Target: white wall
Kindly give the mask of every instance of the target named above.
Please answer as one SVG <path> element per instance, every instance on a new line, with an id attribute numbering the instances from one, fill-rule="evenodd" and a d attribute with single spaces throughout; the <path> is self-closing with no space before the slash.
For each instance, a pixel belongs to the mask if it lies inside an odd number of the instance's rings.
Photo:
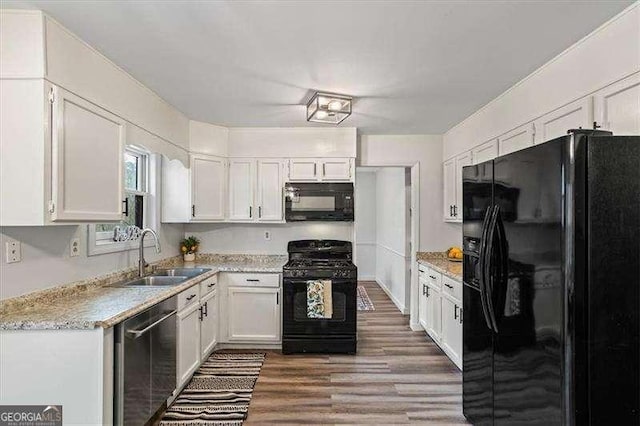
<path id="1" fill-rule="evenodd" d="M 376 168 L 357 168 L 356 173 L 355 198 L 356 202 L 354 215 L 355 219 L 356 247 L 356 254 L 355 263 L 358 268 L 358 279 L 375 281 L 376 277 L 376 176 Z"/>
<path id="2" fill-rule="evenodd" d="M 3 258 L 0 264 L 0 299 L 18 296 L 26 293 L 97 276 L 137 266 L 138 256 L 137 250 L 92 256 L 87 256 L 87 225 L 74 226 L 16 227 L 0 227 L 0 246 L 3 252 Z M 156 255 L 154 248 L 145 248 L 145 259 L 150 262 L 178 255 L 179 242 L 184 236 L 183 225 L 173 225 L 163 224 L 160 229 L 162 252 Z M 22 262 L 5 264 L 4 254 L 5 242 L 15 240 L 22 242 Z M 70 257 L 70 240 L 79 236 L 81 245 L 80 256 Z"/>
<path id="3" fill-rule="evenodd" d="M 442 216 L 443 191 L 442 172 L 442 135 L 363 135 L 359 138 L 358 149 L 358 166 L 412 166 L 416 163 L 420 163 L 420 224 L 419 251 L 441 251 L 452 245 L 452 242 L 460 239 L 458 226 L 444 222 Z"/>
<path id="4" fill-rule="evenodd" d="M 637 2 L 525 78 L 469 117 L 445 133 L 442 159 L 448 159 L 473 147 L 505 133 L 560 107 L 592 93 L 640 70 L 640 3 Z"/>
<path id="5" fill-rule="evenodd" d="M 405 169 L 396 167 L 383 167 L 376 172 L 376 191 L 375 195 L 376 213 L 376 280 L 386 291 L 399 309 L 404 313 L 408 313 L 410 297 L 410 292 L 408 272 L 408 264 L 410 257 L 408 250 L 407 231 L 407 214 L 408 204 L 405 180 Z"/>
<path id="6" fill-rule="evenodd" d="M 321 222 L 316 223 L 310 222 L 276 224 L 272 225 L 264 224 L 235 224 L 231 223 L 221 224 L 188 224 L 184 226 L 184 232 L 186 236 L 194 235 L 201 240 L 200 251 L 208 253 L 239 254 L 287 254 L 287 243 L 292 240 L 305 239 L 334 239 L 352 241 L 353 237 L 353 224 L 346 222 L 333 223 Z M 264 237 L 265 231 L 270 231 L 271 239 L 267 241 Z"/>

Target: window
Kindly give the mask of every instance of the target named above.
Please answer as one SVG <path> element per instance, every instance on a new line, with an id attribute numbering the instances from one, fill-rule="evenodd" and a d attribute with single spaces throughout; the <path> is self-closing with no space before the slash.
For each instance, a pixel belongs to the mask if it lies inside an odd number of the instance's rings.
<path id="1" fill-rule="evenodd" d="M 152 165 L 155 164 L 153 155 L 139 148 L 132 146 L 127 146 L 124 153 L 124 192 L 125 198 L 122 204 L 123 217 L 120 223 L 89 225 L 89 255 L 128 250 L 137 247 L 136 241 L 142 229 L 151 225 L 155 217 L 152 199 L 154 191 L 155 174 Z"/>

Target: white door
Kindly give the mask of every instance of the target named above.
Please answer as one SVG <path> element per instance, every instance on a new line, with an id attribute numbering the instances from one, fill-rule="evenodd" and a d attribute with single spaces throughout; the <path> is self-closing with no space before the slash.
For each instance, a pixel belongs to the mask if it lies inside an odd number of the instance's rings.
<path id="1" fill-rule="evenodd" d="M 177 314 L 178 321 L 177 334 L 178 345 L 177 352 L 177 376 L 178 386 L 180 386 L 188 380 L 199 365 L 201 356 L 200 341 L 200 329 L 201 325 L 200 314 L 200 306 L 197 302 Z"/>
<path id="2" fill-rule="evenodd" d="M 229 220 L 252 221 L 257 217 L 257 213 L 254 209 L 255 164 L 255 160 L 251 159 L 231 159 L 229 162 Z"/>
<path id="3" fill-rule="evenodd" d="M 499 144 L 499 154 L 500 156 L 532 146 L 534 142 L 534 127 L 533 123 L 528 123 L 498 138 Z"/>
<path id="4" fill-rule="evenodd" d="M 434 340 L 439 342 L 441 338 L 442 327 L 441 316 L 441 295 L 439 291 L 437 291 L 430 286 L 427 291 L 427 331 Z"/>
<path id="5" fill-rule="evenodd" d="M 283 188 L 284 183 L 283 174 L 284 163 L 280 160 L 273 160 L 264 159 L 258 160 L 257 167 L 258 168 L 257 193 L 258 221 L 262 221 L 266 222 L 273 221 L 283 221 L 283 205 L 284 201 Z"/>
<path id="6" fill-rule="evenodd" d="M 296 159 L 289 159 L 289 181 L 313 181 L 318 180 L 318 160 L 314 159 L 305 159 L 300 158 Z"/>
<path id="7" fill-rule="evenodd" d="M 497 138 L 492 140 L 484 143 L 472 149 L 472 156 L 473 164 L 479 164 L 492 159 L 496 158 L 498 155 L 498 142 Z"/>
<path id="8" fill-rule="evenodd" d="M 456 202 L 456 196 L 455 192 L 456 188 L 455 182 L 456 176 L 455 163 L 455 159 L 451 159 L 443 163 L 443 183 L 444 199 L 443 214 L 445 222 L 455 219 L 453 215 L 453 208 Z"/>
<path id="9" fill-rule="evenodd" d="M 97 222 L 120 221 L 122 217 L 123 187 L 123 152 L 125 141 L 125 121 L 85 100 L 62 89 L 55 87 L 53 95 L 52 160 L 52 202 L 50 206 L 51 221 L 88 221 Z"/>
<path id="10" fill-rule="evenodd" d="M 419 308 L 418 306 L 419 314 L 419 322 L 426 331 L 428 326 L 427 311 L 427 285 L 424 280 L 420 279 L 419 282 Z"/>
<path id="11" fill-rule="evenodd" d="M 442 344 L 456 365 L 460 364 L 462 344 L 462 326 L 460 318 L 460 306 L 456 303 L 445 297 L 442 297 Z"/>
<path id="12" fill-rule="evenodd" d="M 595 96 L 595 108 L 596 112 L 595 116 L 602 129 L 612 131 L 614 135 L 640 135 L 640 72 L 617 83 L 611 85 L 597 92 Z"/>
<path id="13" fill-rule="evenodd" d="M 217 157 L 197 155 L 191 155 L 192 179 L 192 219 L 196 221 L 220 220 L 224 220 L 224 202 L 226 178 L 226 162 L 224 159 Z"/>
<path id="14" fill-rule="evenodd" d="M 456 202 L 453 211 L 453 215 L 456 221 L 461 222 L 462 220 L 463 191 L 462 187 L 463 181 L 463 167 L 468 166 L 473 164 L 472 159 L 472 151 L 468 151 L 456 157 L 456 191 Z"/>
<path id="15" fill-rule="evenodd" d="M 323 159 L 321 162 L 321 179 L 328 181 L 334 180 L 339 181 L 348 181 L 352 179 L 352 160 L 347 158 L 341 159 Z"/>
<path id="16" fill-rule="evenodd" d="M 587 129 L 593 127 L 593 106 L 592 97 L 588 96 L 545 115 L 535 121 L 535 144 L 543 143 L 555 138 L 566 135 L 568 130 L 580 128 Z"/>
<path id="17" fill-rule="evenodd" d="M 245 341 L 276 342 L 280 341 L 280 301 L 279 288 L 241 287 L 229 287 L 227 304 L 228 322 L 228 335 L 229 341 Z"/>
<path id="18" fill-rule="evenodd" d="M 214 348 L 217 342 L 218 318 L 218 307 L 217 303 L 216 290 L 213 291 L 201 299 L 202 318 L 200 332 L 200 358 L 203 362 Z"/>

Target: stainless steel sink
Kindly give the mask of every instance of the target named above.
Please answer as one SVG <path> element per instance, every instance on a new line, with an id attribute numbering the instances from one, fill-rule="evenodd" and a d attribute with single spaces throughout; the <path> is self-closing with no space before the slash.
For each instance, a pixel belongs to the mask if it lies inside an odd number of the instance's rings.
<path id="1" fill-rule="evenodd" d="M 177 285 L 189 279 L 189 277 L 185 276 L 148 276 L 139 278 L 126 282 L 115 285 L 121 287 L 136 287 L 159 286 L 170 286 Z"/>
<path id="2" fill-rule="evenodd" d="M 161 277 L 165 277 L 180 276 L 191 278 L 195 277 L 211 270 L 212 269 L 206 268 L 175 268 L 171 269 L 160 269 L 153 272 L 151 276 Z"/>

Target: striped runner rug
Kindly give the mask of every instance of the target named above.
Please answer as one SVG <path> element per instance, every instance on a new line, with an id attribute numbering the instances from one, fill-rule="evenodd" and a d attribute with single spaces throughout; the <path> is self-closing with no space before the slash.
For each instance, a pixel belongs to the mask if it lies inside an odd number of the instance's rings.
<path id="1" fill-rule="evenodd" d="M 248 409 L 254 387 L 265 358 L 265 353 L 213 353 L 197 370 L 189 383 L 181 392 L 164 414 L 159 426 L 231 426 L 242 425 L 243 421 L 247 417 Z"/>
<path id="2" fill-rule="evenodd" d="M 362 311 L 371 311 L 375 310 L 374 305 L 369 296 L 364 286 L 357 286 L 357 310 Z"/>

